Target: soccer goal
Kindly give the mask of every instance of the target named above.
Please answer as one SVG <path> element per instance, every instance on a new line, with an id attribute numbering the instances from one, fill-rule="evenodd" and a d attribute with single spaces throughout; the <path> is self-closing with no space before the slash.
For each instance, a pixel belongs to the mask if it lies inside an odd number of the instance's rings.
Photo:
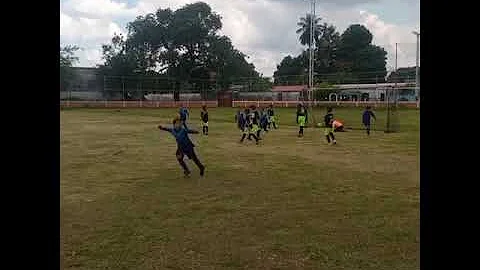
<path id="1" fill-rule="evenodd" d="M 399 94 L 399 90 L 395 88 L 390 88 L 392 89 L 387 89 L 385 94 L 386 104 L 386 114 L 385 129 L 385 133 L 391 133 L 398 132 L 400 127 L 399 126 L 398 108 Z"/>

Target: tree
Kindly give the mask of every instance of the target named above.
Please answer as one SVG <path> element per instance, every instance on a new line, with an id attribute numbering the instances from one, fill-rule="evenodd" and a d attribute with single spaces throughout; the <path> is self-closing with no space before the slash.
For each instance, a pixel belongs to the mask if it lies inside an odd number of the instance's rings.
<path id="1" fill-rule="evenodd" d="M 308 58 L 306 51 L 303 51 L 299 56 L 293 57 L 289 55 L 283 58 L 281 62 L 277 67 L 277 69 L 274 73 L 274 84 L 279 85 L 289 85 L 304 84 L 307 82 L 308 78 L 307 74 Z"/>
<path id="2" fill-rule="evenodd" d="M 128 33 L 126 38 L 119 36 L 114 36 L 111 44 L 103 46 L 105 62 L 104 69 L 117 74 L 143 74 L 154 70 L 160 74 L 164 74 L 174 79 L 175 99 L 179 99 L 179 92 L 182 84 L 189 84 L 198 89 L 212 89 L 212 83 L 210 79 L 210 74 L 215 71 L 222 87 L 228 86 L 232 81 L 232 77 L 239 76 L 258 76 L 254 66 L 245 60 L 246 55 L 235 49 L 228 37 L 218 35 L 217 32 L 222 28 L 221 17 L 211 10 L 210 6 L 202 2 L 192 3 L 174 11 L 168 9 L 159 9 L 156 13 L 138 17 L 127 25 Z"/>
<path id="3" fill-rule="evenodd" d="M 368 83 L 383 82 L 386 74 L 386 52 L 383 48 L 371 44 L 373 37 L 369 30 L 365 27 L 359 24 L 351 25 L 340 35 L 336 30 L 334 26 L 326 23 L 319 24 L 320 18 L 315 18 L 314 25 L 314 38 L 316 43 L 314 68 L 316 75 L 314 78 L 314 84 L 325 83 Z M 295 83 L 303 83 L 305 79 L 305 74 L 308 70 L 308 49 L 296 57 L 288 56 L 282 60 L 274 74 L 276 84 Z M 301 18 L 297 24 L 300 28 L 295 32 L 300 35 L 299 40 L 302 45 L 310 45 L 310 23 L 313 19 L 312 15 L 308 14 Z"/>
<path id="4" fill-rule="evenodd" d="M 110 44 L 102 46 L 104 63 L 103 65 L 100 65 L 100 70 L 102 74 L 107 75 L 122 75 L 126 76 L 135 74 L 135 70 L 140 69 L 142 65 L 138 63 L 143 60 L 138 52 L 133 49 L 129 48 L 128 44 L 123 35 L 119 34 L 120 35 L 114 34 Z"/>
<path id="5" fill-rule="evenodd" d="M 347 73 L 349 78 L 344 82 L 368 83 L 383 82 L 386 74 L 386 59 L 387 53 L 383 48 L 371 44 L 373 36 L 367 28 L 362 25 L 357 24 L 353 25 L 350 25 L 341 35 L 337 51 L 336 59 L 337 71 L 343 72 Z"/>
<path id="6" fill-rule="evenodd" d="M 314 20 L 312 14 L 307 14 L 306 17 L 301 17 L 299 22 L 297 24 L 299 27 L 296 31 L 297 34 L 300 34 L 299 39 L 299 40 L 302 45 L 307 45 L 311 47 L 310 41 L 311 27 L 311 23 L 313 19 L 313 37 L 316 44 L 318 42 L 318 38 L 321 34 L 323 29 L 322 30 L 322 25 L 319 25 L 321 18 L 316 16 Z"/>
<path id="7" fill-rule="evenodd" d="M 74 77 L 74 75 L 71 69 L 74 63 L 78 62 L 79 58 L 75 56 L 75 52 L 80 48 L 74 45 L 68 45 L 60 48 L 60 91 L 66 91 L 70 85 L 70 84 Z"/>
<path id="8" fill-rule="evenodd" d="M 336 53 L 340 39 L 340 34 L 338 33 L 333 25 L 329 25 L 325 22 L 322 26 L 323 31 L 321 35 L 318 40 L 316 48 L 315 57 L 315 69 L 318 74 L 329 74 L 335 72 L 336 58 Z"/>

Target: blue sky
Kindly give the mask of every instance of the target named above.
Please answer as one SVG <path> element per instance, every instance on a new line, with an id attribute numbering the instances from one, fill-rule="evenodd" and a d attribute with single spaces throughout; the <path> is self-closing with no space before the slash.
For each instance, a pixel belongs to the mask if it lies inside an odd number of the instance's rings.
<path id="1" fill-rule="evenodd" d="M 250 56 L 249 61 L 253 62 L 258 70 L 267 76 L 271 76 L 280 60 L 288 54 L 297 55 L 303 47 L 298 43 L 298 37 L 295 32 L 298 19 L 310 10 L 309 1 L 303 0 L 203 0 L 222 16 L 223 27 L 221 32 L 231 38 L 234 45 L 240 50 Z M 325 22 L 335 25 L 341 33 L 350 24 L 359 23 L 365 25 L 373 34 L 375 44 L 384 47 L 388 53 L 388 68 L 393 68 L 395 57 L 395 44 L 398 43 L 398 66 L 415 66 L 415 37 L 411 31 L 420 29 L 420 4 L 418 0 L 317 0 L 316 12 Z M 101 62 L 101 45 L 109 42 L 113 33 L 126 32 L 125 25 L 137 16 L 152 12 L 160 8 L 176 9 L 194 1 L 184 0 L 61 0 L 60 45 L 75 44 L 83 49 L 77 53 L 80 59 L 78 66 L 93 66 Z"/>

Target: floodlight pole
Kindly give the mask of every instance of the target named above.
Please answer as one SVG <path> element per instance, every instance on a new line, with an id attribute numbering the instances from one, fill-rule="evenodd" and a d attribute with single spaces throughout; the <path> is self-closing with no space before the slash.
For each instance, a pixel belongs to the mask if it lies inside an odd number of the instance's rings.
<path id="1" fill-rule="evenodd" d="M 417 107 L 419 107 L 420 99 L 420 92 L 419 73 L 419 55 L 420 49 L 419 45 L 420 33 L 416 31 L 411 32 L 415 35 L 416 35 L 416 69 L 415 86 L 417 99 L 418 99 L 417 103 Z"/>
<path id="2" fill-rule="evenodd" d="M 315 1 L 317 0 L 311 0 L 311 11 L 310 16 L 311 14 L 310 27 L 310 32 L 309 53 L 309 78 L 308 93 L 310 101 L 313 96 L 312 91 L 313 91 L 314 77 L 313 79 L 314 73 L 314 46 L 315 48 L 314 40 L 314 32 L 315 12 Z"/>

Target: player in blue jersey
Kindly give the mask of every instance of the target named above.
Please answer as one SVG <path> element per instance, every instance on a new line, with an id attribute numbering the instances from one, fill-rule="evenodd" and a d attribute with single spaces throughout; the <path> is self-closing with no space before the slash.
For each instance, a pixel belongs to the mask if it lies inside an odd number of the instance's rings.
<path id="1" fill-rule="evenodd" d="M 371 111 L 371 107 L 369 106 L 368 105 L 362 115 L 362 122 L 366 129 L 367 133 L 367 135 L 370 135 L 371 125 L 371 119 L 372 117 L 375 121 L 376 119 L 376 118 L 375 114 Z"/>
<path id="2" fill-rule="evenodd" d="M 177 147 L 176 156 L 179 163 L 183 169 L 185 176 L 189 176 L 191 172 L 190 171 L 184 160 L 184 156 L 186 156 L 193 161 L 198 167 L 200 171 L 200 176 L 204 176 L 205 167 L 200 161 L 196 155 L 194 148 L 195 146 L 189 138 L 188 134 L 198 134 L 198 131 L 189 129 L 185 127 L 181 120 L 178 117 L 173 120 L 173 128 L 163 127 L 165 126 L 160 125 L 157 127 L 161 130 L 170 132 L 175 138 L 177 143 Z"/>
<path id="3" fill-rule="evenodd" d="M 189 128 L 186 126 L 186 122 L 189 117 L 189 112 L 187 107 L 183 106 L 183 104 L 180 104 L 179 113 L 180 120 L 182 125 L 186 128 Z"/>

